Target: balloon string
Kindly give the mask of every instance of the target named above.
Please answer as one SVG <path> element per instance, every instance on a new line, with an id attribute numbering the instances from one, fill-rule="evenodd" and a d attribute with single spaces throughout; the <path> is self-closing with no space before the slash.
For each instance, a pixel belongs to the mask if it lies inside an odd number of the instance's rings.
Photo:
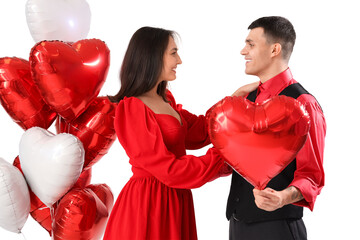
<path id="1" fill-rule="evenodd" d="M 68 133 L 69 133 L 69 130 L 70 124 L 64 120 L 65 119 L 60 116 L 61 120 L 60 118 L 61 121 L 59 122 L 64 121 L 65 125 L 65 132 Z"/>
<path id="2" fill-rule="evenodd" d="M 54 239 L 54 234 L 53 229 L 55 224 L 54 211 L 54 207 L 53 205 L 48 209 L 50 209 L 51 223 L 52 221 L 51 232 L 51 239 Z"/>
<path id="3" fill-rule="evenodd" d="M 61 127 L 61 122 L 65 122 L 65 131 L 63 132 L 68 133 L 70 133 L 70 130 L 73 129 L 79 130 L 79 128 L 78 128 L 73 125 L 72 125 L 70 121 L 69 122 L 65 120 L 65 119 L 60 116 L 59 117 L 59 124 Z"/>
<path id="4" fill-rule="evenodd" d="M 70 122 L 65 121 L 62 117 L 61 118 L 66 124 L 66 133 L 70 133 L 70 129 L 71 125 Z"/>
<path id="5" fill-rule="evenodd" d="M 69 121 L 68 124 L 67 129 L 67 133 L 70 133 L 70 129 L 71 125 Z"/>
<path id="6" fill-rule="evenodd" d="M 21 234 L 24 240 L 26 240 L 26 238 L 23 232 L 20 231 Z"/>

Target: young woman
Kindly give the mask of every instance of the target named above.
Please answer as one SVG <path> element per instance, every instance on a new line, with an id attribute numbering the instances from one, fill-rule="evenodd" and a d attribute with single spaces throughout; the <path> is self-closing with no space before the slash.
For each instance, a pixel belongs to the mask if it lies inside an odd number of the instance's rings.
<path id="1" fill-rule="evenodd" d="M 123 61 L 120 73 L 121 89 L 111 100 L 118 103 L 115 120 L 115 127 L 118 138 L 130 159 L 133 175 L 121 192 L 116 202 L 109 219 L 104 237 L 105 240 L 115 239 L 128 240 L 192 240 L 197 238 L 194 210 L 191 188 L 197 188 L 221 175 L 231 174 L 231 172 L 218 152 L 215 148 L 210 148 L 204 156 L 198 157 L 186 155 L 186 149 L 197 149 L 210 144 L 205 117 L 194 115 L 183 109 L 181 105 L 177 105 L 173 96 L 167 89 L 167 82 L 175 80 L 177 65 L 182 63 L 177 51 L 177 46 L 174 40 L 174 32 L 158 28 L 144 27 L 136 31 L 131 39 Z"/>

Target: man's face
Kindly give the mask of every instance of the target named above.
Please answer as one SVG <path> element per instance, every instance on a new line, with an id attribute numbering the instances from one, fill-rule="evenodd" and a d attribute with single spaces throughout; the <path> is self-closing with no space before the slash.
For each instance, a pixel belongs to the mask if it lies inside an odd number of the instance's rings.
<path id="1" fill-rule="evenodd" d="M 251 30 L 248 35 L 245 42 L 246 43 L 245 47 L 241 51 L 241 55 L 245 56 L 246 66 L 245 73 L 250 75 L 254 75 L 259 77 L 263 76 L 267 74 L 269 70 L 271 62 L 272 50 L 272 44 L 267 43 L 264 33 L 264 29 L 259 27 Z"/>

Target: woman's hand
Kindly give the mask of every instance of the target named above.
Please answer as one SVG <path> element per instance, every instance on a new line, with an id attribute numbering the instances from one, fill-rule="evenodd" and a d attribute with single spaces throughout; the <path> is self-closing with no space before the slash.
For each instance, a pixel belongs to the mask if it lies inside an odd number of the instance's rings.
<path id="1" fill-rule="evenodd" d="M 255 90 L 258 86 L 259 85 L 259 81 L 255 82 L 252 83 L 248 84 L 247 84 L 243 86 L 238 89 L 231 95 L 232 97 L 237 96 L 245 97 L 247 95 L 251 92 Z"/>

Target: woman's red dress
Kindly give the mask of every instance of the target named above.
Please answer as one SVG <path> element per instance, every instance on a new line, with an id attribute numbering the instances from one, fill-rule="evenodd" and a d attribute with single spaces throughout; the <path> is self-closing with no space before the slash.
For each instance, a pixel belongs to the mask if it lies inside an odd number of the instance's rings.
<path id="1" fill-rule="evenodd" d="M 199 187 L 216 177 L 224 166 L 224 161 L 216 149 L 210 148 L 204 156 L 198 157 L 186 154 L 186 149 L 198 149 L 210 143 L 208 136 L 206 121 L 204 116 L 196 116 L 182 109 L 181 105 L 177 105 L 172 95 L 168 91 L 168 96 L 171 106 L 181 115 L 181 123 L 174 116 L 163 114 L 156 114 L 139 99 L 133 97 L 125 98 L 119 102 L 116 112 L 115 127 L 118 138 L 130 159 L 133 175 L 119 195 L 110 216 L 104 237 L 105 240 L 192 240 L 197 239 L 196 227 L 192 194 L 190 189 Z"/>

